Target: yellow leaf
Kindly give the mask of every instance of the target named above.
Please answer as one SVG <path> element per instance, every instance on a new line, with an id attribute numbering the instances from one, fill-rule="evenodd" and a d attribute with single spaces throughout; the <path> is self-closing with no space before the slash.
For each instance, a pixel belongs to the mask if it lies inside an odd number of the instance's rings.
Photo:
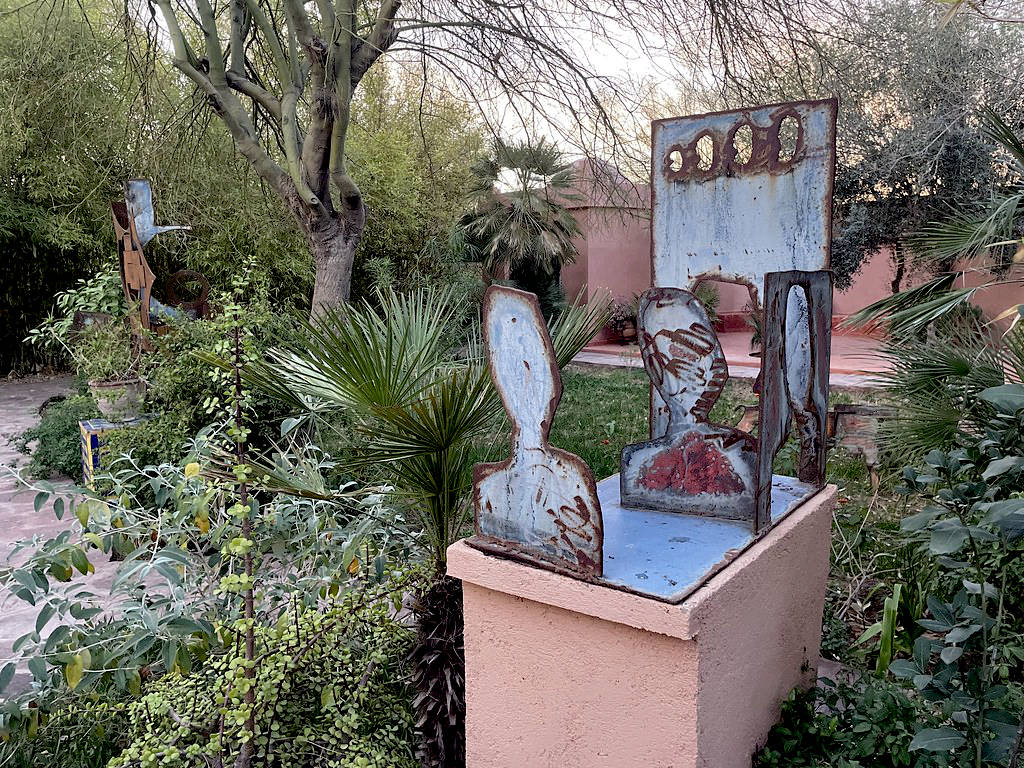
<path id="1" fill-rule="evenodd" d="M 195 462 L 191 462 L 186 465 L 184 471 L 184 475 L 186 479 L 198 476 L 200 473 L 200 465 Z"/>
<path id="2" fill-rule="evenodd" d="M 89 510 L 89 502 L 80 503 L 76 508 L 76 516 L 82 527 L 87 527 L 90 515 Z"/>
<path id="3" fill-rule="evenodd" d="M 196 516 L 195 523 L 199 530 L 204 534 L 209 532 L 210 526 L 210 522 L 208 516 Z"/>
<path id="4" fill-rule="evenodd" d="M 74 690 L 81 681 L 84 673 L 84 663 L 81 654 L 76 654 L 65 668 L 65 676 L 69 687 Z"/>
<path id="5" fill-rule="evenodd" d="M 354 557 L 347 569 L 348 573 L 354 577 L 359 571 L 360 567 L 360 562 L 358 557 Z"/>
<path id="6" fill-rule="evenodd" d="M 101 549 L 103 548 L 103 542 L 100 536 L 92 532 L 88 532 L 84 534 L 84 538 L 95 546 L 96 548 Z"/>

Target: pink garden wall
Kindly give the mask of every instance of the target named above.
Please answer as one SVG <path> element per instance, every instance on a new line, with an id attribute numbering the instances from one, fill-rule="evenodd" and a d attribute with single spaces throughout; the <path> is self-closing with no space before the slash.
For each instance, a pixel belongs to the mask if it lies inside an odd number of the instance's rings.
<path id="1" fill-rule="evenodd" d="M 631 189 L 614 205 L 607 204 L 592 181 L 582 183 L 581 200 L 571 203 L 582 233 L 577 242 L 579 253 L 576 262 L 563 267 L 562 281 L 566 296 L 571 299 L 585 288 L 587 299 L 599 292 L 608 291 L 618 300 L 627 300 L 649 287 L 651 281 L 649 203 L 649 188 L 641 185 Z M 848 290 L 835 292 L 833 311 L 837 321 L 890 294 L 894 273 L 890 249 L 884 248 L 865 260 Z M 745 328 L 749 299 L 746 287 L 716 282 L 719 294 L 718 314 L 724 331 Z M 1024 301 L 1024 295 L 1019 284 L 980 290 L 973 301 L 988 319 L 996 317 L 1007 307 Z M 966 272 L 959 282 L 964 285 L 978 285 L 989 278 L 986 273 Z M 1018 265 L 1009 276 L 1024 279 L 1024 265 Z M 586 180 L 590 168 L 580 164 L 580 175 Z"/>

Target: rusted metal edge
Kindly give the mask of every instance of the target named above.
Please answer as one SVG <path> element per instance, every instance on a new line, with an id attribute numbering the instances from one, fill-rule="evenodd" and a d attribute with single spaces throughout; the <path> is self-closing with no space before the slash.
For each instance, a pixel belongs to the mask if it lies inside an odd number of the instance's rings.
<path id="1" fill-rule="evenodd" d="M 771 522 L 771 478 L 775 456 L 790 434 L 795 419 L 800 445 L 798 479 L 819 489 L 825 484 L 832 298 L 832 272 L 827 270 L 809 272 L 795 271 L 767 273 L 765 280 L 765 299 L 763 327 L 764 345 L 762 356 L 756 491 L 754 525 L 755 533 Z M 803 391 L 793 392 L 787 346 L 789 331 L 787 325 L 790 292 L 795 287 L 802 289 L 807 305 L 809 366 Z"/>

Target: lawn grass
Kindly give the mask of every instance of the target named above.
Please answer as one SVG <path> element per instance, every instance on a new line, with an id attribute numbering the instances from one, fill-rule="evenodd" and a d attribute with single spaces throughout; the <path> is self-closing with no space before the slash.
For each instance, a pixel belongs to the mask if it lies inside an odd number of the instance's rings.
<path id="1" fill-rule="evenodd" d="M 597 480 L 618 473 L 620 456 L 623 446 L 648 439 L 649 381 L 644 370 L 635 368 L 609 368 L 593 366 L 569 366 L 563 372 L 563 396 L 552 427 L 550 438 L 552 444 L 582 457 L 592 469 Z M 712 420 L 719 423 L 735 424 L 740 416 L 739 405 L 757 403 L 748 381 L 734 380 L 729 382 L 711 414 Z"/>

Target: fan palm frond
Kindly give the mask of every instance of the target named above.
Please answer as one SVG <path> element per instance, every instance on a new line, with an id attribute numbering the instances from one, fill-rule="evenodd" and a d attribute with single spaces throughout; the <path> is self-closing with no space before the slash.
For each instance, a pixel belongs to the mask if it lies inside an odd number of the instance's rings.
<path id="1" fill-rule="evenodd" d="M 502 267 L 517 268 L 523 265 L 537 266 L 547 274 L 556 274 L 559 267 L 575 259 L 576 247 L 573 240 L 581 231 L 566 204 L 580 198 L 574 188 L 576 179 L 573 169 L 556 146 L 546 141 L 499 142 L 494 145 L 492 158 L 481 159 L 471 167 L 472 182 L 466 199 L 470 210 L 461 218 L 458 227 L 481 257 L 487 270 L 492 273 Z M 516 181 L 510 189 L 498 189 L 503 169 L 511 171 Z"/>
<path id="2" fill-rule="evenodd" d="M 904 333 L 918 330 L 932 321 L 935 316 L 941 316 L 944 311 L 951 311 L 952 307 L 946 308 L 945 303 L 952 302 L 954 306 L 967 300 L 958 292 L 951 290 L 956 281 L 956 274 L 946 273 L 912 288 L 894 294 L 872 303 L 847 318 L 843 324 L 849 327 L 870 327 L 888 322 L 896 333 Z"/>
<path id="3" fill-rule="evenodd" d="M 496 433 L 503 410 L 480 351 L 479 329 L 472 329 L 468 343 L 457 352 L 447 327 L 461 312 L 453 293 L 445 289 L 422 289 L 406 295 L 381 292 L 373 303 L 366 302 L 324 314 L 303 324 L 303 330 L 285 347 L 274 350 L 266 360 L 245 368 L 245 380 L 315 420 L 332 408 L 352 412 L 367 447 L 350 461 L 355 466 L 377 466 L 419 524 L 432 560 L 441 573 L 447 547 L 459 536 L 467 521 L 472 456 L 478 440 Z M 604 296 L 584 305 L 577 301 L 552 321 L 549 330 L 559 366 L 567 364 L 607 322 L 611 300 Z"/>
<path id="4" fill-rule="evenodd" d="M 900 405 L 898 416 L 883 427 L 882 443 L 892 454 L 905 462 L 912 462 L 930 450 L 952 448 L 964 437 L 980 435 L 992 414 L 991 407 L 980 398 L 982 390 L 1011 381 L 1020 381 L 1024 366 L 1024 334 L 1018 326 L 999 338 L 977 320 L 944 327 L 942 332 L 923 339 L 915 336 L 891 337 L 879 351 L 889 362 L 889 370 L 878 375 L 879 381 Z"/>

